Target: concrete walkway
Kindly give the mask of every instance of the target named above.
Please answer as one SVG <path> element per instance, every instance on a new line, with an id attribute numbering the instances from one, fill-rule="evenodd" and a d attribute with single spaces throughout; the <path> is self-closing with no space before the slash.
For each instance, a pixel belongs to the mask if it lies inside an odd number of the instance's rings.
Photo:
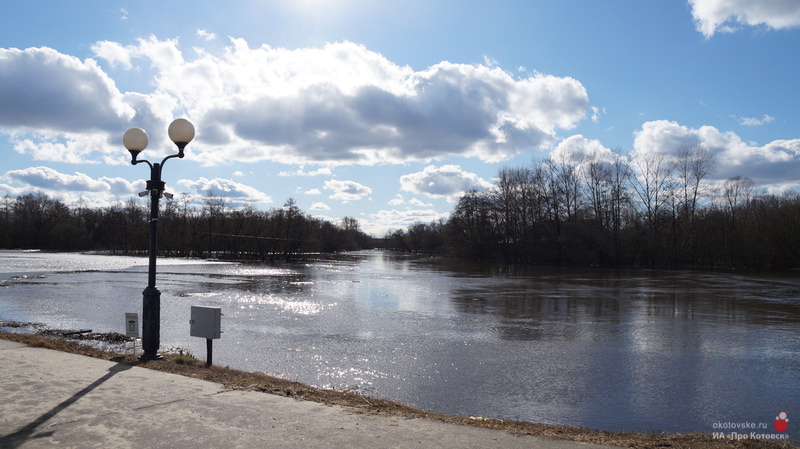
<path id="1" fill-rule="evenodd" d="M 528 436 L 518 436 L 502 431 L 454 425 L 420 419 L 411 419 L 361 413 L 355 410 L 256 392 L 226 390 L 219 384 L 62 352 L 32 347 L 0 339 L 0 448 L 290 448 L 526 448 L 587 449 L 601 446 Z"/>

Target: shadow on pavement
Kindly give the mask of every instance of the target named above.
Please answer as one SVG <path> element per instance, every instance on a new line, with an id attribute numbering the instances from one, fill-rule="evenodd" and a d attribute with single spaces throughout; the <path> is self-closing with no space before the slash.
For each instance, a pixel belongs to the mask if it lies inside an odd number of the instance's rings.
<path id="1" fill-rule="evenodd" d="M 132 368 L 130 365 L 117 364 L 108 369 L 109 372 L 69 398 L 59 404 L 33 421 L 12 434 L 0 437 L 0 448 L 7 448 L 9 449 L 18 447 L 27 441 L 33 439 L 51 436 L 53 432 L 45 432 L 34 434 L 36 430 L 60 412 L 64 410 L 99 386 L 107 381 L 117 374 Z"/>

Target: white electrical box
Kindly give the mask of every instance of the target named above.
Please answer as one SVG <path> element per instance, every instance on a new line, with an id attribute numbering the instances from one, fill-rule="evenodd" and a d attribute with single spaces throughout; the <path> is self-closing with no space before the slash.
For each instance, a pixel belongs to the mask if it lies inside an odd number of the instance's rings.
<path id="1" fill-rule="evenodd" d="M 219 339 L 221 334 L 221 308 L 216 307 L 196 306 L 191 306 L 190 332 L 190 336 L 199 337 L 209 339 Z"/>
<path id="2" fill-rule="evenodd" d="M 125 313 L 125 329 L 127 337 L 138 338 L 139 336 L 138 313 Z"/>

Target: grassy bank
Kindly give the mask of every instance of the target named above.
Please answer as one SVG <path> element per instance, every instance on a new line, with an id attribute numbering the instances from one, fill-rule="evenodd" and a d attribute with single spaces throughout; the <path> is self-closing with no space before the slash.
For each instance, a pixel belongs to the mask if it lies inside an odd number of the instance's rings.
<path id="1" fill-rule="evenodd" d="M 0 338 L 24 343 L 31 346 L 63 351 L 186 376 L 222 384 L 227 388 L 257 391 L 327 404 L 351 407 L 363 412 L 435 420 L 450 423 L 503 430 L 514 433 L 633 448 L 788 448 L 797 447 L 790 444 L 756 440 L 733 441 L 725 439 L 713 439 L 712 435 L 703 433 L 679 434 L 647 434 L 631 432 L 612 432 L 565 426 L 545 425 L 519 421 L 453 416 L 429 412 L 400 404 L 392 401 L 364 396 L 353 392 L 317 388 L 259 373 L 246 372 L 218 366 L 206 367 L 204 362 L 187 354 L 175 353 L 166 354 L 163 360 L 142 362 L 131 353 L 124 354 L 98 349 L 79 340 L 63 337 L 59 332 L 50 335 L 36 334 L 20 334 L 0 331 Z M 97 340 L 113 341 L 125 338 L 116 334 L 95 334 L 81 337 Z"/>

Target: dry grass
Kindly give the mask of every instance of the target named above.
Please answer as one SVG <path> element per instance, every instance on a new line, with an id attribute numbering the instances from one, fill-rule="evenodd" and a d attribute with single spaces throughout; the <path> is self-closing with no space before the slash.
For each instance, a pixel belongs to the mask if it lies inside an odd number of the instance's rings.
<path id="1" fill-rule="evenodd" d="M 428 412 L 388 400 L 368 397 L 352 392 L 317 388 L 259 373 L 246 372 L 218 366 L 205 367 L 205 363 L 187 354 L 166 354 L 163 360 L 143 362 L 131 354 L 111 353 L 87 346 L 79 342 L 52 335 L 7 333 L 0 331 L 0 338 L 21 342 L 32 346 L 63 351 L 186 376 L 223 384 L 226 388 L 257 391 L 327 404 L 350 407 L 369 413 L 428 419 L 457 424 L 504 430 L 512 433 L 535 435 L 544 437 L 631 448 L 696 448 L 700 449 L 733 448 L 763 449 L 772 448 L 797 448 L 793 444 L 758 440 L 742 440 L 714 439 L 711 434 L 703 433 L 679 434 L 647 434 L 632 432 L 612 432 L 565 426 L 546 425 L 520 421 L 464 417 Z M 119 338 L 112 334 L 111 340 Z"/>

